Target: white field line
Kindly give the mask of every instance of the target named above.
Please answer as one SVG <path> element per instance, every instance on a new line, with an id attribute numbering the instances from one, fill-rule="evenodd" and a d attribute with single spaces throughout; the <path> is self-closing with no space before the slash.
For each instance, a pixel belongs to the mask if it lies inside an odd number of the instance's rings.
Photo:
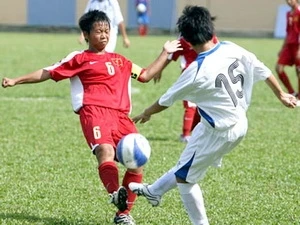
<path id="1" fill-rule="evenodd" d="M 26 102 L 41 101 L 39 102 L 54 101 L 65 101 L 66 99 L 67 98 L 51 97 L 0 97 L 0 102 L 3 101 L 13 101 Z M 281 112 L 282 109 L 279 107 L 264 107 L 254 106 L 250 106 L 252 109 L 255 108 L 255 111 L 270 112 Z M 136 88 L 134 88 L 131 90 L 132 94 L 135 94 L 140 93 L 140 89 Z"/>
<path id="2" fill-rule="evenodd" d="M 140 89 L 138 88 L 132 87 L 131 90 L 132 95 L 133 94 L 140 93 Z"/>
<path id="3" fill-rule="evenodd" d="M 18 101 L 22 102 L 39 101 L 52 101 L 65 100 L 65 98 L 57 97 L 6 97 L 2 96 L 1 98 L 0 96 L 0 101 Z M 132 88 L 131 91 L 132 94 L 135 94 L 140 93 L 140 89 L 138 88 Z"/>
<path id="4" fill-rule="evenodd" d="M 252 110 L 254 109 L 255 111 L 270 112 L 281 112 L 282 110 L 282 108 L 280 107 L 265 107 L 255 106 L 251 106 L 249 107 L 253 109 Z"/>
<path id="5" fill-rule="evenodd" d="M 65 100 L 64 98 L 54 97 L 0 97 L 0 101 L 19 101 L 23 102 L 34 101 L 50 101 Z"/>

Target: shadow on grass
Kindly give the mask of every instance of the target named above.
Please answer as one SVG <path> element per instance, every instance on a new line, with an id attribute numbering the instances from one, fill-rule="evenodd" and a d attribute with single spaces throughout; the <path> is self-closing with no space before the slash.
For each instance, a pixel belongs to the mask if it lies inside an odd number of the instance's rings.
<path id="1" fill-rule="evenodd" d="M 74 221 L 69 221 L 66 219 L 59 219 L 48 217 L 41 217 L 19 213 L 11 213 L 3 214 L 5 213 L 0 213 L 0 222 L 1 224 L 1 220 L 18 220 L 20 225 L 21 223 L 22 225 L 22 221 L 25 222 L 25 221 L 31 223 L 41 223 L 41 222 L 46 225 L 91 225 L 91 224 L 95 225 L 95 223 L 89 223 L 82 221 L 78 220 Z M 96 223 L 99 225 L 103 225 L 103 223 Z"/>

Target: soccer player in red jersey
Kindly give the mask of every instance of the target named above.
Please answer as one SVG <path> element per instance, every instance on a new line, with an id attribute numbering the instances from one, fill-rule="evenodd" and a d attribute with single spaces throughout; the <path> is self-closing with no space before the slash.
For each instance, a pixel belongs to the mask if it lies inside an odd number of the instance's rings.
<path id="1" fill-rule="evenodd" d="M 291 10 L 287 13 L 286 17 L 287 21 L 286 32 L 286 36 L 282 47 L 280 53 L 279 51 L 279 56 L 276 67 L 276 71 L 280 80 L 281 80 L 284 85 L 289 93 L 295 95 L 299 100 L 300 88 L 300 6 L 298 0 L 286 0 L 287 4 L 291 7 Z M 295 65 L 296 69 L 296 73 L 298 78 L 298 89 L 299 90 L 295 91 L 284 69 L 285 66 L 291 66 Z"/>
<path id="2" fill-rule="evenodd" d="M 183 142 L 188 142 L 189 139 L 191 135 L 191 133 L 193 129 L 200 121 L 200 116 L 198 112 L 195 104 L 189 101 L 184 100 L 183 103 L 184 111 L 182 127 L 182 134 L 180 134 L 179 140 Z M 175 53 L 170 54 L 164 66 L 164 68 L 172 61 L 177 61 L 180 56 L 181 60 L 180 65 L 182 70 L 180 71 L 182 72 L 196 59 L 198 54 L 194 51 L 190 43 L 187 42 L 183 37 L 179 37 L 180 45 L 181 43 L 182 50 L 174 52 Z M 162 71 L 159 72 L 154 78 L 155 83 L 160 81 L 162 73 Z M 218 43 L 218 39 L 215 34 L 212 39 L 214 43 Z M 216 17 L 211 18 L 214 20 L 215 18 Z"/>
<path id="3" fill-rule="evenodd" d="M 136 127 L 132 120 L 128 116 L 131 110 L 130 91 L 130 77 L 141 82 L 147 82 L 153 78 L 162 68 L 169 54 L 181 49 L 178 40 L 170 41 L 166 42 L 161 53 L 156 60 L 145 69 L 138 66 L 123 56 L 116 53 L 111 53 L 104 51 L 110 37 L 110 23 L 109 19 L 105 13 L 100 11 L 95 10 L 88 12 L 81 17 L 79 21 L 79 25 L 85 39 L 88 43 L 88 49 L 84 51 L 76 51 L 71 53 L 65 58 L 53 65 L 16 78 L 3 78 L 2 85 L 4 88 L 26 83 L 36 83 L 45 81 L 51 79 L 55 81 L 70 79 L 71 85 L 71 93 L 73 109 L 79 116 L 82 130 L 87 142 L 98 161 L 98 169 L 99 177 L 110 196 L 111 203 L 117 206 L 118 210 L 114 218 L 114 224 L 135 224 L 133 219 L 129 213 L 137 196 L 127 188 L 130 182 L 142 182 L 142 168 L 134 169 L 127 169 L 122 180 L 122 186 L 119 185 L 119 179 L 118 168 L 115 162 L 116 158 L 115 149 L 120 139 L 127 134 L 138 132 Z"/>

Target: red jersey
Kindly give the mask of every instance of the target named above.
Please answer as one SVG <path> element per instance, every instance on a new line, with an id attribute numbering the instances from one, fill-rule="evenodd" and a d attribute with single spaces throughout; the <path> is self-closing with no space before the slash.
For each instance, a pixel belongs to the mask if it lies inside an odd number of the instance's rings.
<path id="1" fill-rule="evenodd" d="M 179 39 L 182 49 L 171 54 L 170 53 L 169 60 L 177 61 L 177 60 L 181 55 L 181 65 L 182 71 L 186 69 L 197 57 L 198 54 L 192 48 L 190 43 L 186 41 L 183 37 L 180 37 Z M 214 43 L 217 43 L 218 41 L 217 37 L 214 35 L 212 40 L 213 40 Z"/>
<path id="2" fill-rule="evenodd" d="M 118 110 L 127 114 L 131 111 L 131 82 L 130 78 L 138 79 L 142 69 L 134 64 L 129 60 L 122 56 L 116 53 L 111 53 L 97 54 L 87 50 L 79 52 L 77 51 L 71 53 L 65 58 L 59 62 L 49 67 L 43 68 L 49 71 L 53 80 L 58 81 L 69 78 L 71 83 L 71 92 L 73 111 L 78 112 L 81 107 L 87 105 L 95 105 Z"/>
<path id="3" fill-rule="evenodd" d="M 287 12 L 286 17 L 287 22 L 286 31 L 286 44 L 296 44 L 300 43 L 300 36 L 299 38 L 300 32 L 300 6 L 298 6 L 295 10 Z"/>

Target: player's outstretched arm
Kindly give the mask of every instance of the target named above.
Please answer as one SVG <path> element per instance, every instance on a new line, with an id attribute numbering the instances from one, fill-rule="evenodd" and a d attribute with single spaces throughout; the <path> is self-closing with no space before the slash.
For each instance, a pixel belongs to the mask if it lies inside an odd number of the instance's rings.
<path id="1" fill-rule="evenodd" d="M 31 83 L 35 83 L 42 82 L 51 78 L 50 74 L 48 71 L 41 69 L 31 73 L 15 78 L 10 78 L 4 77 L 2 80 L 2 87 L 4 88 L 8 87 L 12 87 L 19 84 Z"/>
<path id="2" fill-rule="evenodd" d="M 132 120 L 136 123 L 141 122 L 139 123 L 144 123 L 150 120 L 152 114 L 158 113 L 168 108 L 169 107 L 159 105 L 158 101 L 155 102 L 155 103 L 146 109 L 145 108 L 144 112 L 139 115 L 132 118 Z"/>
<path id="3" fill-rule="evenodd" d="M 157 74 L 163 69 L 165 64 L 168 59 L 168 54 L 173 53 L 179 50 L 182 50 L 180 43 L 178 40 L 175 40 L 171 41 L 167 41 L 164 45 L 162 52 L 160 54 L 153 63 L 151 63 L 141 75 L 140 77 L 144 82 L 148 82 L 149 81 Z"/>
<path id="4" fill-rule="evenodd" d="M 277 80 L 274 75 L 272 75 L 266 79 L 266 82 L 268 85 L 272 90 L 277 97 L 282 103 L 284 105 L 287 107 L 291 108 L 295 108 L 297 104 L 297 99 L 292 95 L 284 92 L 281 88 Z"/>
<path id="5" fill-rule="evenodd" d="M 154 82 L 155 84 L 159 82 L 160 82 L 163 70 L 168 66 L 171 61 L 171 60 L 168 59 L 164 64 L 162 70 L 153 77 Z"/>

